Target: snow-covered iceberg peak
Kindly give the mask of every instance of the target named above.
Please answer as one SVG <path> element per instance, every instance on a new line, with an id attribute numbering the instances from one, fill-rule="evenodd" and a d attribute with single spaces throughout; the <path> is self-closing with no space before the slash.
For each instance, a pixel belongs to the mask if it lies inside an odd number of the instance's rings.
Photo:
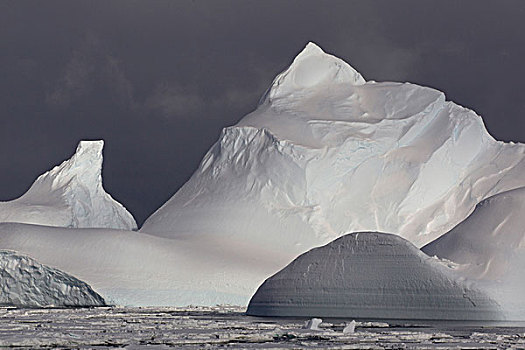
<path id="1" fill-rule="evenodd" d="M 407 83 L 365 81 L 352 67 L 336 57 L 326 54 L 314 44 L 309 44 L 295 59 L 287 70 L 277 76 L 258 107 L 232 127 L 226 128 L 190 180 L 162 207 L 145 222 L 140 231 L 171 237 L 197 232 L 231 237 L 272 246 L 277 239 L 289 255 L 293 246 L 297 254 L 317 245 L 326 243 L 348 232 L 363 231 L 395 232 L 418 246 L 426 244 L 449 230 L 466 217 L 481 200 L 497 193 L 525 185 L 525 145 L 498 142 L 489 135 L 480 116 L 473 111 L 446 100 L 444 93 L 430 88 Z"/>
<path id="2" fill-rule="evenodd" d="M 124 207 L 104 191 L 102 184 L 103 140 L 94 141 L 80 141 L 75 153 L 71 158 L 38 177 L 29 190 L 22 196 L 14 201 L 0 203 L 0 222 L 17 222 L 38 224 L 54 226 L 77 227 L 83 228 L 88 227 L 114 228 L 131 230 L 137 228 L 134 218 Z"/>
<path id="3" fill-rule="evenodd" d="M 261 103 L 270 102 L 278 98 L 294 96 L 298 92 L 305 90 L 322 87 L 331 84 L 337 84 L 341 83 L 353 85 L 361 85 L 366 82 L 359 72 L 342 60 L 326 53 L 316 44 L 309 42 L 303 50 L 298 54 L 289 68 L 277 76 L 274 80 L 266 94 L 262 98 Z"/>
<path id="4" fill-rule="evenodd" d="M 68 160 L 57 166 L 48 172 L 40 176 L 34 183 L 50 181 L 51 189 L 53 190 L 61 188 L 69 184 L 73 180 L 84 185 L 89 189 L 98 190 L 102 189 L 102 169 L 103 157 L 102 153 L 104 144 L 104 140 L 97 140 L 93 141 L 81 140 L 78 145 L 75 154 Z"/>

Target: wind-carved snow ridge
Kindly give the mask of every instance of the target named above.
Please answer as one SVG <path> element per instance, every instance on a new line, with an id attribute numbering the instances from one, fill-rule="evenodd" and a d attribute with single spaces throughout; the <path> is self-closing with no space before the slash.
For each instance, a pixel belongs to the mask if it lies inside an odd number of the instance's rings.
<path id="1" fill-rule="evenodd" d="M 75 153 L 71 158 L 38 177 L 29 190 L 18 199 L 8 202 L 0 202 L 0 222 L 19 222 L 55 226 L 84 228 L 89 227 L 114 228 L 131 230 L 137 228 L 134 218 L 121 204 L 116 201 L 103 189 L 101 172 L 103 159 L 102 152 L 104 143 L 101 139 L 97 141 L 80 141 Z"/>
<path id="2" fill-rule="evenodd" d="M 309 43 L 287 70 L 277 76 L 256 110 L 243 118 L 237 125 L 225 129 L 190 180 L 164 205 L 145 222 L 141 231 L 166 237 L 177 237 L 189 234 L 211 234 L 217 237 L 230 237 L 235 240 L 250 240 L 264 246 L 273 246 L 277 240 L 290 257 L 320 244 L 324 244 L 348 232 L 363 231 L 395 232 L 420 247 L 445 233 L 466 217 L 478 202 L 494 194 L 525 185 L 525 179 L 519 174 L 525 170 L 525 145 L 495 141 L 487 132 L 481 118 L 472 111 L 447 101 L 441 91 L 408 83 L 366 82 L 358 72 L 345 62 L 324 52 L 313 43 Z"/>
<path id="3" fill-rule="evenodd" d="M 10 251 L 0 251 L 0 305 L 6 306 L 27 307 L 48 307 L 71 306 L 104 306 L 105 302 L 103 298 L 91 289 L 89 285 L 59 270 L 42 265 L 33 259 Z"/>

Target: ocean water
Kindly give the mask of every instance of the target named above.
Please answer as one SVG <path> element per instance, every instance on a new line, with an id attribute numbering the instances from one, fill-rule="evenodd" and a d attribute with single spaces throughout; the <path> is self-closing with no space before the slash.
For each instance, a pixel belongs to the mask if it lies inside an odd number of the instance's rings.
<path id="1" fill-rule="evenodd" d="M 0 347 L 37 348 L 76 348 L 83 349 L 114 348 L 137 349 L 192 348 L 277 349 L 401 349 L 525 349 L 525 323 L 513 322 L 504 323 L 434 322 L 411 320 L 357 320 L 355 332 L 351 334 L 342 333 L 345 323 L 352 320 L 325 319 L 318 330 L 303 329 L 306 319 L 249 317 L 244 314 L 245 309 L 239 307 L 220 306 L 214 307 L 159 308 L 104 307 L 100 308 L 40 309 L 0 308 Z"/>

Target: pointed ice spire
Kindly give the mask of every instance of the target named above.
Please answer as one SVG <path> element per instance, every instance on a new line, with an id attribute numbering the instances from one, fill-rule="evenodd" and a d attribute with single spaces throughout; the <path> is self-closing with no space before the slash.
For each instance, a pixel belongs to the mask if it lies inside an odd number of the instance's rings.
<path id="1" fill-rule="evenodd" d="M 137 228 L 134 218 L 120 203 L 115 200 L 103 189 L 102 178 L 103 151 L 104 143 L 103 139 L 93 141 L 80 141 L 74 155 L 49 171 L 39 176 L 27 192 L 19 198 L 13 201 L 0 203 L 0 222 L 8 221 L 40 224 L 54 226 L 115 228 L 131 230 Z"/>
<path id="2" fill-rule="evenodd" d="M 104 140 L 81 140 L 78 145 L 74 154 L 70 159 L 55 167 L 47 173 L 43 174 L 39 179 L 44 177 L 53 178 L 53 187 L 59 187 L 70 181 L 74 176 L 78 179 L 80 183 L 89 184 L 93 188 L 102 188 L 102 180 L 101 173 L 102 171 L 103 157 L 102 153 L 104 145 Z"/>
<path id="3" fill-rule="evenodd" d="M 278 75 L 261 100 L 261 103 L 289 95 L 296 91 L 306 89 L 310 89 L 331 84 L 346 83 L 352 85 L 361 85 L 366 82 L 359 72 L 342 60 L 325 52 L 313 42 L 309 42 L 306 46 L 296 57 L 288 69 Z"/>

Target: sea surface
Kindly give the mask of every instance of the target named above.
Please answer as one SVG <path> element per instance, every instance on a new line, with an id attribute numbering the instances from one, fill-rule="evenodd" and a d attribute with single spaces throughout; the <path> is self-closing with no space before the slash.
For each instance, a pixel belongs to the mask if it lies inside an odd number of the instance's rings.
<path id="1" fill-rule="evenodd" d="M 411 320 L 368 321 L 359 319 L 354 333 L 343 333 L 344 325 L 352 320 L 324 319 L 319 330 L 303 329 L 306 319 L 246 317 L 244 308 L 225 306 L 213 307 L 155 308 L 116 307 L 53 309 L 32 309 L 0 308 L 0 347 L 12 347 L 32 349 L 45 348 L 62 348 L 95 349 L 112 348 L 141 349 L 187 348 L 191 349 L 214 348 L 255 349 L 417 349 L 525 349 L 525 323 L 498 323 L 434 322 Z"/>

